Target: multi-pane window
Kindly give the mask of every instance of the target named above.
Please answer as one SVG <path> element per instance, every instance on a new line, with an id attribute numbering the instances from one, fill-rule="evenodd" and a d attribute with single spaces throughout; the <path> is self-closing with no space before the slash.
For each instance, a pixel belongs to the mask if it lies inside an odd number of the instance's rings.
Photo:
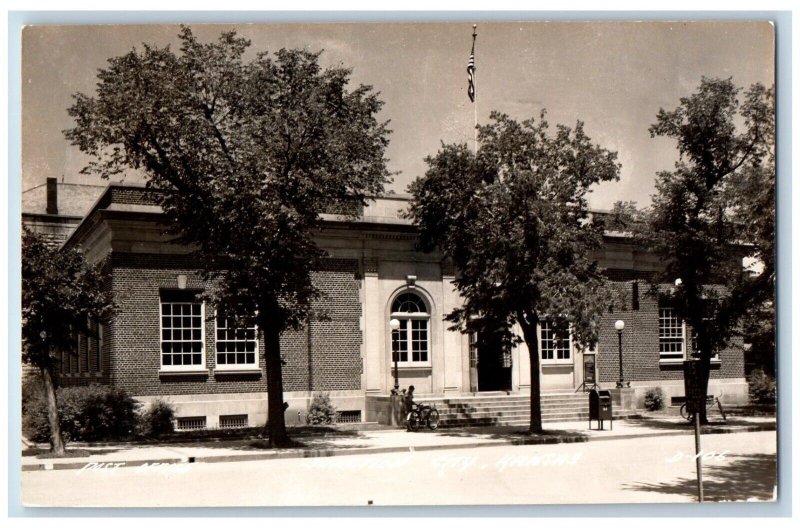
<path id="1" fill-rule="evenodd" d="M 392 362 L 408 362 L 408 338 L 407 340 L 408 329 L 407 320 L 403 319 L 399 319 L 400 327 L 396 330 L 392 330 Z"/>
<path id="2" fill-rule="evenodd" d="M 543 361 L 554 362 L 569 362 L 571 359 L 571 352 L 569 331 L 564 335 L 558 335 L 549 321 L 545 320 L 540 322 L 541 342 L 541 357 Z"/>
<path id="3" fill-rule="evenodd" d="M 169 369 L 179 369 L 195 367 L 200 367 L 204 366 L 203 321 L 203 305 L 199 302 L 177 301 L 166 301 L 162 299 L 161 308 L 161 339 L 162 367 Z"/>
<path id="4" fill-rule="evenodd" d="M 670 308 L 659 308 L 659 351 L 661 360 L 680 360 L 684 359 L 685 329 L 682 319 L 676 315 L 674 309 Z"/>
<path id="5" fill-rule="evenodd" d="M 70 362 L 70 353 L 65 350 L 60 350 L 60 354 L 61 374 L 66 374 L 70 372 L 69 369 L 70 365 L 69 360 Z"/>
<path id="6" fill-rule="evenodd" d="M 78 335 L 78 371 L 81 373 L 85 373 L 89 372 L 89 336 L 83 333 Z"/>
<path id="7" fill-rule="evenodd" d="M 478 364 L 478 344 L 477 333 L 473 332 L 469 334 L 469 354 L 470 368 L 477 368 Z"/>
<path id="8" fill-rule="evenodd" d="M 428 361 L 428 320 L 410 320 L 411 326 L 412 362 L 424 362 Z"/>
<path id="9" fill-rule="evenodd" d="M 96 333 L 96 338 L 92 339 L 92 345 L 91 349 L 92 355 L 92 372 L 102 372 L 102 346 L 103 326 L 95 321 L 92 328 Z"/>
<path id="10" fill-rule="evenodd" d="M 396 330 L 392 331 L 392 361 L 408 364 L 426 364 L 430 363 L 429 338 L 429 321 L 430 317 L 425 304 L 419 296 L 411 293 L 405 293 L 398 296 L 392 305 L 392 312 L 391 317 L 398 320 L 401 326 Z"/>
<path id="11" fill-rule="evenodd" d="M 70 364 L 69 372 L 72 374 L 78 373 L 79 361 L 79 353 L 77 349 L 70 350 L 69 358 Z"/>
<path id="12" fill-rule="evenodd" d="M 218 317 L 216 321 L 216 357 L 217 368 L 252 367 L 257 367 L 257 339 L 255 326 L 237 327 L 230 318 Z"/>
<path id="13" fill-rule="evenodd" d="M 502 352 L 501 363 L 502 368 L 509 368 L 513 366 L 512 353 L 510 347 L 505 347 Z"/>

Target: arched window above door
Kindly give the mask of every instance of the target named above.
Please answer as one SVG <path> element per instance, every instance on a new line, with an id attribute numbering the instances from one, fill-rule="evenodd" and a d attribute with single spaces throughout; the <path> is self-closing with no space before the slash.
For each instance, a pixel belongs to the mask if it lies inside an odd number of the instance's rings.
<path id="1" fill-rule="evenodd" d="M 392 361 L 397 361 L 399 366 L 425 366 L 430 365 L 430 337 L 429 326 L 430 314 L 426 304 L 422 298 L 414 293 L 407 292 L 398 295 L 392 304 L 392 308 L 390 318 L 399 320 L 400 325 L 398 329 L 392 331 Z"/>
<path id="2" fill-rule="evenodd" d="M 428 315 L 427 308 L 423 300 L 418 295 L 411 293 L 403 293 L 396 298 L 392 305 L 392 314 L 423 314 Z"/>

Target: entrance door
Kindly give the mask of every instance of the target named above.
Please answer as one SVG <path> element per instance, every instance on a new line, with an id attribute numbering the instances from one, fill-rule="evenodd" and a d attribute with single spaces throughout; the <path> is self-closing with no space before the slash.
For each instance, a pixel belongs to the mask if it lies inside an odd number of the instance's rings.
<path id="1" fill-rule="evenodd" d="M 512 389 L 511 374 L 512 367 L 510 350 L 505 349 L 501 341 L 493 334 L 478 336 L 477 351 L 478 391 L 507 391 Z"/>

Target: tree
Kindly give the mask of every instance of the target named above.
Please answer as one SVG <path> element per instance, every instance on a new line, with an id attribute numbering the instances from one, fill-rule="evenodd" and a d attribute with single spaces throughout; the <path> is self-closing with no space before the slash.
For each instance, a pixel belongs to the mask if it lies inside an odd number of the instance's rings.
<path id="1" fill-rule="evenodd" d="M 201 44 L 186 26 L 180 32 L 180 53 L 149 46 L 109 60 L 108 68 L 100 70 L 96 97 L 78 94 L 69 112 L 76 120 L 75 127 L 65 132 L 67 138 L 94 159 L 84 170 L 106 177 L 134 168 L 144 172 L 180 242 L 193 245 L 204 278 L 216 285 L 208 298 L 217 311 L 235 320 L 237 325 L 256 323 L 265 339 L 268 392 L 268 428 L 270 445 L 290 445 L 285 427 L 281 368 L 280 337 L 285 330 L 302 327 L 320 293 L 310 277 L 324 253 L 312 239 L 323 212 L 355 213 L 369 195 L 380 194 L 389 177 L 384 156 L 389 130 L 375 118 L 383 104 L 368 85 L 348 90 L 350 70 L 340 67 L 321 69 L 318 52 L 280 49 L 272 58 L 266 51 L 245 62 L 244 55 L 251 43 L 232 32 L 223 33 L 216 43 Z"/>
<path id="2" fill-rule="evenodd" d="M 38 368 L 42 378 L 51 435 L 51 451 L 60 457 L 66 454 L 61 432 L 56 397 L 57 369 L 60 359 L 75 350 L 78 334 L 94 335 L 89 321 L 105 321 L 113 315 L 114 307 L 112 294 L 103 287 L 105 277 L 99 265 L 89 267 L 81 254 L 73 248 L 57 249 L 43 238 L 24 227 L 22 241 L 22 329 L 23 351 L 22 360 Z"/>
<path id="3" fill-rule="evenodd" d="M 597 341 L 599 316 L 608 308 L 609 294 L 604 277 L 590 254 L 602 242 L 602 228 L 589 219 L 587 195 L 592 184 L 618 179 L 617 155 L 591 143 L 579 121 L 574 130 L 562 125 L 550 136 L 543 112 L 538 123 L 532 119 L 519 122 L 493 111 L 490 124 L 479 127 L 479 150 L 475 155 L 464 145 L 444 145 L 436 155 L 427 158 L 428 172 L 409 186 L 413 198 L 408 214 L 420 227 L 422 248 L 428 250 L 438 247 L 457 269 L 455 284 L 465 303 L 445 317 L 461 332 L 496 333 L 507 347 L 519 341 L 513 327 L 519 325 L 531 359 L 531 432 L 542 432 L 539 369 L 538 324 L 546 318 L 561 336 L 571 334 L 577 344 L 587 346 Z"/>
<path id="4" fill-rule="evenodd" d="M 768 300 L 756 306 L 743 317 L 742 326 L 742 334 L 745 344 L 745 374 L 750 374 L 751 370 L 760 369 L 767 375 L 774 378 L 776 374 L 775 339 L 776 328 L 775 323 L 775 306 L 772 301 Z"/>
<path id="5" fill-rule="evenodd" d="M 658 173 L 652 205 L 645 214 L 644 241 L 667 263 L 660 282 L 679 281 L 679 286 L 662 293 L 663 301 L 670 304 L 693 330 L 696 352 L 701 362 L 701 385 L 707 393 L 711 358 L 728 344 L 749 312 L 774 298 L 775 276 L 775 239 L 774 91 L 757 83 L 744 93 L 744 101 L 739 101 L 740 89 L 729 79 L 703 78 L 697 92 L 680 100 L 680 105 L 673 111 L 659 110 L 655 123 L 650 128 L 651 135 L 675 138 L 680 156 L 674 170 Z M 755 265 L 748 269 L 742 266 L 743 261 Z"/>

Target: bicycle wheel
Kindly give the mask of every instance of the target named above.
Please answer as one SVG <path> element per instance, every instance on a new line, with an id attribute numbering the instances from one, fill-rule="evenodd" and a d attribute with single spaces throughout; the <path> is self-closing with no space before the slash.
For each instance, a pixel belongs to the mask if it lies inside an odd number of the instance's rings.
<path id="1" fill-rule="evenodd" d="M 429 411 L 427 418 L 427 424 L 428 428 L 432 430 L 436 430 L 438 426 L 439 422 L 439 411 L 434 408 Z"/>
<path id="2" fill-rule="evenodd" d="M 722 405 L 719 399 L 717 397 L 716 402 L 718 408 L 724 422 L 727 422 L 727 419 Z"/>
<path id="3" fill-rule="evenodd" d="M 680 411 L 680 413 L 683 418 L 690 422 L 694 422 L 694 414 L 687 411 L 687 404 L 685 403 L 681 406 Z"/>
<path id="4" fill-rule="evenodd" d="M 415 410 L 410 412 L 407 421 L 407 427 L 409 431 L 415 432 L 419 430 L 421 420 L 418 411 Z"/>

